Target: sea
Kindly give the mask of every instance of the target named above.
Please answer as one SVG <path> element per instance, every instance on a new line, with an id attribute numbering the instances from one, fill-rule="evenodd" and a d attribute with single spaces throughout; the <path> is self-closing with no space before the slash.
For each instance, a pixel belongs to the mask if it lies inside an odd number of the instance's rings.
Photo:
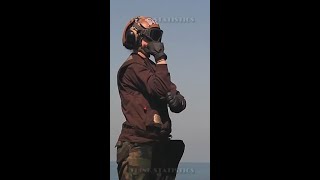
<path id="1" fill-rule="evenodd" d="M 176 180 L 210 180 L 210 163 L 208 162 L 209 163 L 187 162 L 180 162 L 177 172 Z M 117 170 L 117 166 L 116 162 L 112 161 L 110 161 L 110 180 L 120 180 L 118 179 Z"/>

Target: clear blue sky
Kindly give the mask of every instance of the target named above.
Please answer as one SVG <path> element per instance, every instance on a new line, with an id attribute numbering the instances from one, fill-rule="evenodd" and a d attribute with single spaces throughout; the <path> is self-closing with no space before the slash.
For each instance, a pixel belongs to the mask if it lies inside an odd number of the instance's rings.
<path id="1" fill-rule="evenodd" d="M 129 20 L 137 15 L 150 16 L 159 20 L 161 28 L 164 32 L 162 40 L 165 46 L 165 51 L 168 57 L 168 66 L 171 76 L 171 80 L 176 84 L 178 89 L 185 97 L 187 101 L 187 106 L 186 110 L 179 114 L 171 113 L 173 135 L 173 139 L 180 139 L 184 140 L 186 147 L 182 162 L 210 162 L 210 139 L 209 135 L 210 131 L 210 41 L 210 23 L 209 0 L 193 1 L 195 0 L 164 0 L 160 1 L 152 0 L 111 0 L 110 5 L 111 10 L 110 49 L 111 53 L 110 66 L 110 88 L 110 113 L 111 136 L 110 147 L 110 157 L 111 161 L 116 160 L 116 150 L 114 147 L 121 129 L 121 125 L 125 119 L 121 111 L 120 101 L 116 81 L 117 72 L 119 68 L 129 55 L 130 51 L 126 50 L 122 45 L 121 41 L 123 29 Z M 179 22 L 179 18 L 185 19 Z"/>

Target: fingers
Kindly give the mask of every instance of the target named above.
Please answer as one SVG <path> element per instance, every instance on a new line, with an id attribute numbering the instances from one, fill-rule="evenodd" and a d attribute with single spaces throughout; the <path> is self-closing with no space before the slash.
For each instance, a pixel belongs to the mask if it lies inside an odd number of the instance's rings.
<path id="1" fill-rule="evenodd" d="M 170 91 L 169 93 L 168 91 L 167 95 L 167 99 L 169 102 L 172 98 L 173 100 L 173 97 Z"/>
<path id="2" fill-rule="evenodd" d="M 176 99 L 171 99 L 173 100 L 170 100 L 168 104 L 170 104 L 172 106 L 176 106 L 178 104 Z"/>

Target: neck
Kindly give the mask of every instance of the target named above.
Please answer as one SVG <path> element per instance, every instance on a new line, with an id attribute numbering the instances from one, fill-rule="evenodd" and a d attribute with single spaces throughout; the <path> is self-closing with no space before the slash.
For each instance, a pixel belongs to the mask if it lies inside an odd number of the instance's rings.
<path id="1" fill-rule="evenodd" d="M 147 53 L 141 48 L 137 49 L 139 50 L 135 50 L 132 52 L 136 53 L 143 58 L 149 58 L 150 56 L 151 55 Z"/>
<path id="2" fill-rule="evenodd" d="M 145 59 L 146 58 L 145 54 L 141 53 L 143 52 L 138 51 L 134 52 L 136 53 L 140 56 Z"/>

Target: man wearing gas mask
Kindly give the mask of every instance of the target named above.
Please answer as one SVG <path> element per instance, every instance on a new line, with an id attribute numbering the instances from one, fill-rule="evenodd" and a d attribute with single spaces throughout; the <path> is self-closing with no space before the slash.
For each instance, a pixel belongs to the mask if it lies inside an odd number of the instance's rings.
<path id="1" fill-rule="evenodd" d="M 185 146 L 182 140 L 171 140 L 171 118 L 170 120 L 168 109 L 175 113 L 181 113 L 186 107 L 186 100 L 177 89 L 176 85 L 171 81 L 167 66 L 167 56 L 164 52 L 164 46 L 161 40 L 163 32 L 157 22 L 150 17 L 139 16 L 130 20 L 126 26 L 123 33 L 122 42 L 126 49 L 133 50 L 129 57 L 120 68 L 117 75 L 117 81 L 121 104 L 122 111 L 125 117 L 125 121 L 122 125 L 122 129 L 116 145 L 117 149 L 117 153 L 118 175 L 120 180 L 161 180 L 159 179 L 171 180 L 175 179 L 178 165 L 183 155 Z M 149 59 L 151 54 L 154 58 L 155 62 Z"/>

